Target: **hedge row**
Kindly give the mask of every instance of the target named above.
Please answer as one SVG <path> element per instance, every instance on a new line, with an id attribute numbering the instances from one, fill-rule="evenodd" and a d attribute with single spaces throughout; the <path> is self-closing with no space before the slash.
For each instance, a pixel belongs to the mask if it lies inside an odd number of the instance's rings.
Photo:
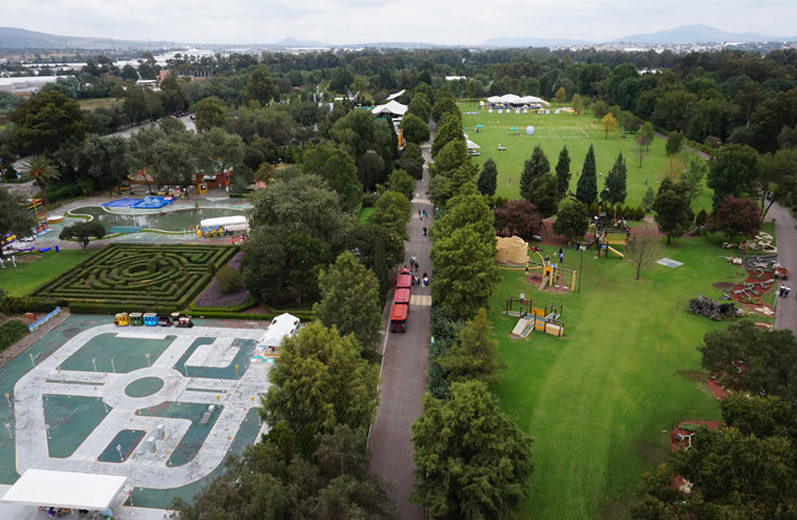
<path id="1" fill-rule="evenodd" d="M 200 312 L 240 312 L 246 310 L 250 308 L 256 304 L 255 300 L 250 300 L 243 304 L 237 306 L 229 307 L 202 307 L 196 306 L 192 303 L 189 308 L 193 313 Z"/>
<path id="2" fill-rule="evenodd" d="M 11 320 L 4 323 L 0 324 L 0 352 L 4 351 L 4 350 L 29 333 L 28 328 L 26 324 L 19 320 Z"/>

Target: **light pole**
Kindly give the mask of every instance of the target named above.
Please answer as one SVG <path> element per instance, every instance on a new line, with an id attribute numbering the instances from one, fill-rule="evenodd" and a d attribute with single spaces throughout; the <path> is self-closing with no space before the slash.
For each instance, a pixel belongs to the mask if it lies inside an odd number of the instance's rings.
<path id="1" fill-rule="evenodd" d="M 583 258 L 584 254 L 585 246 L 579 244 L 580 254 L 579 273 L 578 292 L 581 293 L 582 284 L 583 276 Z"/>

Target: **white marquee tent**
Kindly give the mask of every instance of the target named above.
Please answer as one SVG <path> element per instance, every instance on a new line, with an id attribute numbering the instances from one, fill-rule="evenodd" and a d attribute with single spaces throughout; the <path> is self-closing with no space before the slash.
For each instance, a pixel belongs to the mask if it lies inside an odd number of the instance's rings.
<path id="1" fill-rule="evenodd" d="M 407 111 L 408 107 L 394 100 L 390 100 L 387 104 L 381 105 L 374 107 L 373 112 L 374 115 L 381 115 L 383 114 L 396 116 L 401 118 Z"/>
<path id="2" fill-rule="evenodd" d="M 502 96 L 492 96 L 487 98 L 487 102 L 491 105 L 501 104 L 518 106 L 535 104 L 539 104 L 545 106 L 550 106 L 550 104 L 541 98 L 533 96 L 525 96 L 521 97 L 514 94 L 507 94 Z"/>
<path id="3" fill-rule="evenodd" d="M 127 481 L 127 477 L 121 476 L 35 469 L 28 469 L 6 493 L 0 501 L 5 502 L 38 506 L 49 506 L 76 509 L 96 510 L 103 511 L 108 509 Z"/>

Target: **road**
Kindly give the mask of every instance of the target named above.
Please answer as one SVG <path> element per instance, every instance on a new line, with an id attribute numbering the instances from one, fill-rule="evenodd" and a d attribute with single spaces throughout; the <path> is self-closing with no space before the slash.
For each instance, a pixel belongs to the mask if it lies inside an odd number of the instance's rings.
<path id="1" fill-rule="evenodd" d="M 391 497 L 397 505 L 401 520 L 424 520 L 424 509 L 409 502 L 409 495 L 414 485 L 414 464 L 412 460 L 411 425 L 422 412 L 421 399 L 427 388 L 428 358 L 428 347 L 430 335 L 430 319 L 431 287 L 413 286 L 407 333 L 387 333 L 383 350 L 381 391 L 380 402 L 370 434 L 369 445 L 371 452 L 371 471 L 389 483 Z M 431 228 L 433 207 L 427 199 L 426 190 L 429 179 L 428 169 L 425 165 L 422 180 L 416 184 L 416 194 L 412 202 L 413 213 L 408 228 L 410 238 L 407 244 L 405 264 L 409 266 L 409 258 L 414 255 L 419 265 L 419 277 L 425 272 L 432 278 L 432 272 L 429 254 L 431 244 L 422 227 Z M 431 159 L 429 146 L 425 145 L 422 150 L 426 163 Z M 425 209 L 429 215 L 421 221 L 418 212 Z"/>
<path id="2" fill-rule="evenodd" d="M 783 266 L 789 269 L 791 282 L 786 282 L 790 287 L 797 274 L 797 224 L 788 209 L 784 208 L 777 204 L 773 204 L 767 217 L 773 219 L 778 251 L 778 262 Z M 782 329 L 791 329 L 793 333 L 797 334 L 797 290 L 795 290 L 796 298 L 782 298 L 776 297 L 776 306 L 775 327 Z"/>

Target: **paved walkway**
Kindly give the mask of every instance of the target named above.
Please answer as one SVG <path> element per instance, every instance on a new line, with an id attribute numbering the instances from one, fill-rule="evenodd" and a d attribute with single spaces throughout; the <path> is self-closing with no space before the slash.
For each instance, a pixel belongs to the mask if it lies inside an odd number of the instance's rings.
<path id="1" fill-rule="evenodd" d="M 198 337 L 216 338 L 211 346 L 215 354 L 228 358 L 233 338 L 260 340 L 263 330 L 196 327 L 189 329 L 172 329 L 152 328 L 120 329 L 111 324 L 88 329 L 78 334 L 32 369 L 16 383 L 13 395 L 15 412 L 16 470 L 21 474 L 30 468 L 34 468 L 129 476 L 128 486 L 167 489 L 183 486 L 206 476 L 223 461 L 241 424 L 260 393 L 267 391 L 269 363 L 251 362 L 238 379 L 221 379 L 184 376 L 173 367 Z M 108 333 L 145 339 L 162 339 L 169 335 L 177 336 L 160 356 L 152 361 L 152 366 L 125 373 L 115 373 L 58 369 L 61 362 L 76 352 L 93 337 Z M 65 458 L 50 457 L 43 404 L 43 394 L 77 395 L 102 398 L 111 409 L 109 413 L 70 456 Z M 136 410 L 154 406 L 167 401 L 223 406 L 219 416 L 193 459 L 182 466 L 168 466 L 167 461 L 191 425 L 191 420 L 137 415 Z M 157 451 L 153 452 L 146 440 L 122 463 L 100 462 L 98 457 L 119 431 L 126 429 L 142 430 L 152 434 L 160 424 L 164 427 L 165 439 L 156 441 Z M 156 393 L 143 397 L 129 397 L 124 390 L 130 383 L 144 377 L 158 377 L 166 383 Z M 196 350 L 185 365 L 216 366 L 217 362 L 207 364 L 208 350 Z"/>
<path id="2" fill-rule="evenodd" d="M 423 508 L 409 502 L 409 494 L 414 485 L 414 464 L 412 460 L 411 425 L 422 412 L 421 399 L 427 388 L 428 352 L 430 321 L 431 287 L 413 286 L 407 332 L 402 334 L 385 331 L 386 337 L 383 354 L 381 396 L 369 441 L 371 452 L 371 471 L 391 484 L 390 495 L 397 505 L 400 517 L 404 520 L 424 519 Z M 419 277 L 425 272 L 432 278 L 431 262 L 429 257 L 430 241 L 423 233 L 423 227 L 431 228 L 433 208 L 425 196 L 430 174 L 425 165 L 422 182 L 416 183 L 416 194 L 412 202 L 413 213 L 408 229 L 410 239 L 406 246 L 405 264 L 409 266 L 409 258 L 414 255 L 419 265 Z M 423 145 L 422 150 L 427 165 L 431 159 L 429 145 Z M 428 216 L 421 221 L 417 211 L 426 209 Z"/>
<path id="3" fill-rule="evenodd" d="M 797 289 L 797 224 L 789 211 L 776 203 L 770 209 L 766 219 L 772 219 L 774 223 L 778 253 L 778 262 L 790 270 L 790 279 L 786 285 L 795 284 L 793 288 Z M 797 335 L 797 298 L 775 298 L 777 307 L 776 306 L 775 328 L 790 329 Z"/>

